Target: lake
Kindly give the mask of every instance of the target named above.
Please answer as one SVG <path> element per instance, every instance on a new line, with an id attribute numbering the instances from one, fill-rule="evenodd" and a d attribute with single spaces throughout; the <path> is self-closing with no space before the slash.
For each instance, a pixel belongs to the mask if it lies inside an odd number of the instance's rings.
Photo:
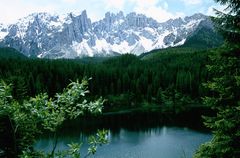
<path id="1" fill-rule="evenodd" d="M 96 158 L 191 158 L 196 149 L 200 146 L 199 145 L 210 140 L 212 136 L 211 134 L 199 131 L 189 129 L 184 127 L 162 126 L 155 126 L 157 127 L 132 129 L 124 128 L 113 129 L 109 128 L 108 135 L 109 143 L 98 148 L 97 153 L 91 157 Z M 89 133 L 83 133 L 77 130 L 75 131 L 74 129 L 69 132 L 64 131 L 60 133 L 56 150 L 63 150 L 67 148 L 67 144 L 74 142 L 83 142 L 83 145 L 81 149 L 81 154 L 86 155 L 88 146 L 86 142 L 89 135 Z M 52 136 L 42 136 L 37 142 L 34 147 L 38 150 L 42 150 L 46 152 L 51 152 L 54 140 Z"/>

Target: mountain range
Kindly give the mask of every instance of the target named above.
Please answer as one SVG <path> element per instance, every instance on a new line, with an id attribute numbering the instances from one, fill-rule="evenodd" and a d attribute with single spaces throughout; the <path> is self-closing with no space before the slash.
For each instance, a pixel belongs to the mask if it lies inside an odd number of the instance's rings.
<path id="1" fill-rule="evenodd" d="M 183 18 L 171 19 L 165 22 L 160 23 L 155 20 L 144 15 L 133 12 L 126 15 L 122 12 L 116 13 L 116 14 L 108 12 L 106 13 L 104 18 L 93 23 L 87 15 L 85 9 L 79 16 L 72 13 L 67 14 L 64 16 L 56 15 L 52 15 L 48 13 L 35 13 L 18 20 L 15 24 L 8 25 L 0 24 L 0 47 L 12 47 L 29 57 L 50 58 L 56 59 L 59 58 L 70 58 L 100 56 L 111 56 L 121 54 L 131 53 L 137 55 L 157 49 L 179 46 L 189 43 L 189 38 L 198 37 L 198 33 L 205 34 L 206 30 L 210 33 L 209 38 L 212 32 L 214 35 L 214 28 L 212 22 L 209 17 L 199 13 L 189 16 Z M 215 46 L 210 44 L 209 47 L 213 47 Z M 209 40 L 207 44 L 212 43 Z"/>

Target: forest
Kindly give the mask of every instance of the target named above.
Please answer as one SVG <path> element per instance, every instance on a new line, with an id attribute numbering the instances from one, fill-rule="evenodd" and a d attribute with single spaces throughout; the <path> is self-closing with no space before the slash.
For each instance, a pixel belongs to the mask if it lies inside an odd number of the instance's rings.
<path id="1" fill-rule="evenodd" d="M 208 64 L 208 56 L 212 50 L 197 51 L 191 48 L 171 48 L 140 57 L 130 54 L 105 59 L 97 58 L 77 59 L 73 60 L 67 59 L 52 60 L 48 59 L 31 59 L 23 57 L 18 57 L 17 52 L 9 48 L 0 48 L 0 54 L 2 54 L 0 65 L 0 72 L 1 80 L 12 84 L 12 94 L 15 100 L 23 100 L 29 97 L 35 96 L 37 94 L 46 92 L 51 97 L 56 93 L 62 91 L 71 81 L 80 80 L 84 78 L 90 79 L 89 82 L 90 98 L 102 97 L 106 99 L 105 105 L 105 109 L 112 110 L 122 108 L 139 107 L 145 103 L 161 105 L 163 102 L 172 101 L 176 97 L 190 103 L 198 103 L 200 98 L 207 93 L 201 83 L 206 82 L 211 76 L 207 71 L 205 65 Z M 5 51 L 8 55 L 11 52 L 17 54 L 13 57 L 4 56 Z"/>
<path id="2" fill-rule="evenodd" d="M 240 45 L 239 19 L 240 11 L 240 1 L 232 0 L 215 0 L 221 4 L 228 5 L 228 14 L 216 10 L 218 17 L 212 19 L 218 32 L 222 34 L 225 43 L 214 48 L 196 48 L 189 45 L 154 51 L 138 56 L 130 54 L 107 58 L 59 59 L 55 60 L 45 59 L 28 58 L 11 48 L 0 48 L 0 98 L 0 113 L 1 135 L 0 140 L 11 140 L 7 147 L 1 144 L 0 148 L 5 150 L 12 157 L 64 157 L 68 155 L 79 158 L 81 144 L 69 144 L 69 150 L 57 153 L 54 147 L 51 153 L 39 153 L 33 150 L 32 144 L 41 133 L 48 131 L 56 133 L 64 122 L 91 114 L 118 112 L 122 110 L 136 109 L 146 112 L 158 111 L 162 113 L 183 114 L 187 111 L 193 115 L 185 115 L 188 121 L 195 114 L 192 110 L 199 107 L 205 107 L 212 110 L 213 115 L 203 117 L 203 124 L 213 133 L 210 141 L 200 146 L 193 157 L 198 158 L 238 158 L 240 154 Z M 89 156 L 96 153 L 97 147 L 107 143 L 106 136 L 107 132 L 102 130 L 94 137 L 90 137 L 88 152 Z"/>

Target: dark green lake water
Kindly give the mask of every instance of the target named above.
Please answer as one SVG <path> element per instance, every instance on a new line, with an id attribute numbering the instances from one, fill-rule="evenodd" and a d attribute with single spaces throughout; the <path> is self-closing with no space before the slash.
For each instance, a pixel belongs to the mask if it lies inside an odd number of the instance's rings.
<path id="1" fill-rule="evenodd" d="M 113 129 L 109 128 L 108 138 L 109 140 L 109 144 L 102 146 L 98 148 L 97 153 L 92 157 L 97 158 L 183 158 L 191 158 L 196 149 L 203 143 L 209 141 L 212 137 L 210 133 L 205 133 L 197 131 L 182 127 L 177 127 L 158 126 L 154 127 L 141 129 L 131 129 L 123 128 Z M 74 142 L 84 142 L 80 152 L 85 155 L 87 151 L 88 146 L 86 142 L 88 133 L 83 134 L 77 130 L 70 129 L 74 131 L 68 132 L 59 132 L 60 134 L 56 150 L 63 150 L 67 148 L 67 144 Z M 35 149 L 42 150 L 46 152 L 52 150 L 54 139 L 50 136 L 44 136 L 39 139 L 35 145 Z"/>

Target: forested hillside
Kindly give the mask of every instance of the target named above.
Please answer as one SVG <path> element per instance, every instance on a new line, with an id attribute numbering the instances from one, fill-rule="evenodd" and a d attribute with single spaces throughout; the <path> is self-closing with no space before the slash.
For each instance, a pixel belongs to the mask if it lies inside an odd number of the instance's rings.
<path id="1" fill-rule="evenodd" d="M 211 51 L 197 51 L 196 49 L 186 48 L 172 48 L 153 53 L 143 57 L 139 57 L 129 54 L 124 55 L 107 59 L 94 58 L 70 60 L 27 59 L 23 58 L 0 58 L 0 73 L 1 79 L 13 85 L 13 97 L 18 100 L 21 100 L 29 96 L 33 96 L 46 91 L 51 97 L 57 92 L 61 92 L 65 86 L 69 84 L 71 81 L 85 77 L 88 78 L 92 78 L 89 82 L 89 89 L 91 93 L 91 97 L 102 96 L 107 99 L 106 105 L 119 106 L 139 106 L 139 104 L 144 102 L 160 104 L 164 102 L 164 98 L 174 98 L 176 93 L 176 92 L 184 96 L 197 100 L 206 93 L 201 83 L 207 81 L 210 77 L 206 70 L 205 66 L 208 62 L 208 55 Z M 0 50 L 1 52 L 8 50 L 4 48 Z M 13 51 L 9 48 L 9 52 Z"/>

